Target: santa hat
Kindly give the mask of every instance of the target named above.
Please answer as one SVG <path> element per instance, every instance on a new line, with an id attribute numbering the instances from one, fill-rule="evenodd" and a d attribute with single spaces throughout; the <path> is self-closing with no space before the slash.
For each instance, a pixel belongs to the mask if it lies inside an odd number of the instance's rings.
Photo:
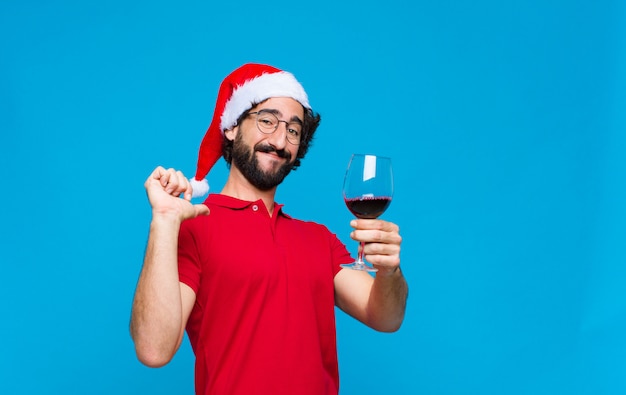
<path id="1" fill-rule="evenodd" d="M 234 71 L 224 79 L 219 90 L 214 113 L 212 121 L 200 145 L 196 174 L 190 180 L 193 190 L 193 197 L 198 197 L 207 194 L 209 189 L 208 182 L 205 178 L 212 167 L 222 155 L 222 143 L 224 131 L 236 126 L 237 120 L 244 112 L 260 102 L 273 97 L 290 97 L 302 104 L 305 108 L 310 109 L 307 95 L 302 86 L 292 74 L 268 65 L 258 64 L 245 64 Z"/>

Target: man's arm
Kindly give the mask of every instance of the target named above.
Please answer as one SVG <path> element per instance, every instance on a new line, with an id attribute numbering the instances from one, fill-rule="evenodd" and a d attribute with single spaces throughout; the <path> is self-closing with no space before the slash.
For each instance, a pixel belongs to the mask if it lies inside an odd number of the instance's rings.
<path id="1" fill-rule="evenodd" d="M 404 318 L 408 289 L 407 283 L 400 269 L 400 258 L 399 258 L 401 239 L 398 226 L 392 223 L 380 220 L 354 220 L 350 223 L 355 229 L 350 236 L 355 240 L 365 242 L 364 251 L 365 259 L 374 265 L 378 270 L 374 278 L 366 272 L 349 269 L 343 269 L 335 277 L 334 281 L 335 287 L 336 303 L 343 311 L 376 330 L 386 332 L 392 332 L 399 329 Z"/>
<path id="2" fill-rule="evenodd" d="M 145 185 L 152 209 L 152 221 L 143 266 L 137 286 L 133 303 L 130 328 L 138 359 L 143 363 L 152 367 L 162 366 L 169 362 L 181 344 L 186 323 L 195 301 L 195 294 L 191 288 L 179 282 L 177 260 L 178 236 L 180 225 L 185 219 L 208 214 L 209 210 L 205 205 L 192 205 L 189 201 L 191 197 L 191 188 L 183 174 L 172 169 L 168 170 L 158 167 L 149 177 Z M 178 198 L 182 194 L 184 199 Z"/>

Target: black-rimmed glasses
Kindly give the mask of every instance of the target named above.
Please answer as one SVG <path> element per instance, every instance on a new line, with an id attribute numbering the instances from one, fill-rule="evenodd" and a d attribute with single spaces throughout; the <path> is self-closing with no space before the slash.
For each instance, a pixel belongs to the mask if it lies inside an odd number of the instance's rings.
<path id="1" fill-rule="evenodd" d="M 277 130 L 280 123 L 285 123 L 287 132 L 286 137 L 288 142 L 294 145 L 299 145 L 301 140 L 302 128 L 302 123 L 298 121 L 289 122 L 283 120 L 279 120 L 275 114 L 266 110 L 259 110 L 259 111 L 247 113 L 250 115 L 256 115 L 256 124 L 259 131 L 265 134 L 272 134 Z"/>

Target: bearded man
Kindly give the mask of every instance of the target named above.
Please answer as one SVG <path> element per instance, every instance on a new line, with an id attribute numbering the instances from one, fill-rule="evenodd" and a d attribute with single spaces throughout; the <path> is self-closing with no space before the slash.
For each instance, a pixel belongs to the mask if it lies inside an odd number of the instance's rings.
<path id="1" fill-rule="evenodd" d="M 316 394 L 338 394 L 339 384 L 334 307 L 338 308 L 377 331 L 393 332 L 399 329 L 404 317 L 408 287 L 400 269 L 400 238 L 398 225 L 378 219 L 351 221 L 353 239 L 364 243 L 363 251 L 368 260 L 378 271 L 375 276 L 339 266 L 353 261 L 345 246 L 324 225 L 297 220 L 286 214 L 274 199 L 277 187 L 305 156 L 321 118 L 312 110 L 305 91 L 292 74 L 268 65 L 246 64 L 231 73 L 221 85 L 212 122 L 201 144 L 196 175 L 189 181 L 179 170 L 157 167 L 144 183 L 152 210 L 152 218 L 144 262 L 133 301 L 131 333 L 139 361 L 155 368 L 167 364 L 178 350 L 186 330 L 195 355 L 195 385 L 197 394 Z M 202 204 L 191 204 L 191 197 L 208 193 L 207 173 L 222 155 L 230 168 L 228 178 L 220 194 L 210 194 Z"/>

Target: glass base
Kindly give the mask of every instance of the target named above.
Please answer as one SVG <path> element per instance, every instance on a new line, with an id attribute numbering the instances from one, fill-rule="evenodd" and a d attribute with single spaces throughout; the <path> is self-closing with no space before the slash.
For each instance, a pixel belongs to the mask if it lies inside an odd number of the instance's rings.
<path id="1" fill-rule="evenodd" d="M 359 261 L 348 264 L 341 264 L 339 265 L 343 268 L 348 268 L 353 270 L 357 270 L 371 272 L 377 272 L 377 269 L 365 264 L 364 262 L 357 262 Z"/>

